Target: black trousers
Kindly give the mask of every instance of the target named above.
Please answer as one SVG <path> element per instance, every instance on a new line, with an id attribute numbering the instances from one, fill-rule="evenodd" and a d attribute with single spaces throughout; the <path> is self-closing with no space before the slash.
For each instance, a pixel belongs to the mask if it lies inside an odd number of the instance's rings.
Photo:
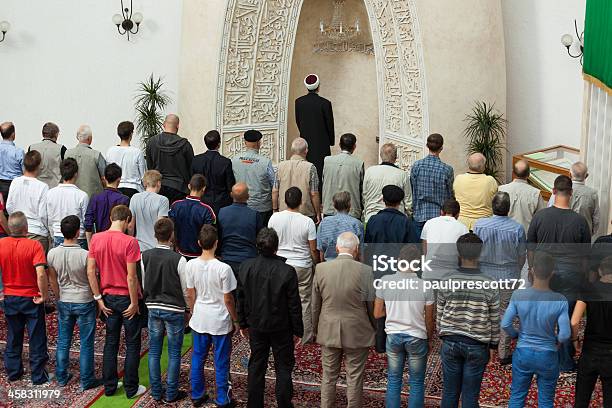
<path id="1" fill-rule="evenodd" d="M 271 347 L 274 359 L 276 378 L 275 391 L 278 408 L 292 408 L 293 385 L 292 378 L 292 371 L 295 364 L 293 336 L 291 332 L 263 332 L 249 329 L 249 339 L 251 354 L 248 366 L 248 397 L 247 408 L 264 408 L 265 376 L 268 364 L 269 354 Z"/>
<path id="2" fill-rule="evenodd" d="M 129 398 L 135 395 L 138 389 L 139 383 L 139 376 L 138 372 L 140 359 L 141 343 L 141 322 L 140 315 L 134 316 L 131 320 L 123 317 L 122 313 L 129 307 L 130 301 L 129 296 L 107 295 L 104 298 L 105 305 L 113 311 L 111 315 L 105 318 L 106 324 L 106 335 L 103 354 L 103 376 L 105 391 L 105 395 L 112 395 L 116 392 L 118 380 L 117 365 L 117 361 L 120 341 L 121 329 L 124 328 L 126 348 L 124 370 L 124 386 L 127 398 Z"/>
<path id="3" fill-rule="evenodd" d="M 590 405 L 591 397 L 598 377 L 602 380 L 603 404 L 604 408 L 612 408 L 612 348 L 603 346 L 605 347 L 589 347 L 585 348 L 579 360 L 576 384 L 575 399 L 575 408 L 588 408 Z"/>
<path id="4" fill-rule="evenodd" d="M 260 212 L 259 213 L 262 221 L 262 225 L 265 227 L 269 226 L 268 225 L 268 223 L 273 213 L 273 210 L 268 210 L 270 211 Z"/>
<path id="5" fill-rule="evenodd" d="M 7 202 L 9 189 L 12 182 L 13 181 L 7 180 L 0 180 L 0 194 L 2 195 L 3 203 L 6 205 Z M 5 215 L 8 214 L 5 209 Z"/>
<path id="6" fill-rule="evenodd" d="M 119 191 L 126 196 L 131 199 L 133 195 L 137 194 L 138 192 L 138 190 L 132 188 L 128 188 L 122 187 L 124 188 L 118 188 Z"/>
<path id="7" fill-rule="evenodd" d="M 159 194 L 168 198 L 169 202 L 170 206 L 171 205 L 176 201 L 184 199 L 187 195 L 183 192 L 167 186 L 162 185 Z"/>

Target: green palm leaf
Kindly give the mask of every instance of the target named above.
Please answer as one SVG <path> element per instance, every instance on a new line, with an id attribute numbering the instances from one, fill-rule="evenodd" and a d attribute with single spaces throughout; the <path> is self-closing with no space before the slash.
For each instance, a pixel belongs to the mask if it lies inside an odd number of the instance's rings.
<path id="1" fill-rule="evenodd" d="M 507 121 L 502 114 L 495 110 L 494 104 L 488 104 L 485 102 L 476 102 L 470 113 L 466 115 L 465 121 L 466 127 L 464 131 L 464 135 L 467 140 L 467 154 L 480 153 L 484 155 L 486 160 L 485 174 L 493 176 L 499 182 L 501 168 L 503 164 L 504 154 L 506 150 L 505 144 L 507 127 Z"/>
<path id="2" fill-rule="evenodd" d="M 172 100 L 165 90 L 163 89 L 165 85 L 161 77 L 155 78 L 152 73 L 147 80 L 139 83 L 134 99 L 135 103 L 136 117 L 135 122 L 137 131 L 140 136 L 143 149 L 145 148 L 149 138 L 161 132 L 164 118 L 163 111 L 168 105 L 172 103 Z"/>

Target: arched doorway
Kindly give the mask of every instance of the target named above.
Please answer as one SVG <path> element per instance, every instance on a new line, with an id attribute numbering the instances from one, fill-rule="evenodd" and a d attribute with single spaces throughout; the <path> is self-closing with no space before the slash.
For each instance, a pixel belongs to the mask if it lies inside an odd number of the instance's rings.
<path id="1" fill-rule="evenodd" d="M 288 111 L 289 79 L 294 45 L 300 11 L 304 0 L 228 0 L 219 64 L 217 94 L 217 126 L 223 137 L 222 152 L 230 156 L 243 149 L 242 132 L 253 127 L 264 134 L 262 152 L 277 162 L 285 159 L 287 136 Z M 428 131 L 428 123 L 423 59 L 415 5 L 412 0 L 365 0 L 375 51 L 378 91 L 380 143 L 391 141 L 399 147 L 399 166 L 409 168 L 423 153 L 424 140 Z"/>

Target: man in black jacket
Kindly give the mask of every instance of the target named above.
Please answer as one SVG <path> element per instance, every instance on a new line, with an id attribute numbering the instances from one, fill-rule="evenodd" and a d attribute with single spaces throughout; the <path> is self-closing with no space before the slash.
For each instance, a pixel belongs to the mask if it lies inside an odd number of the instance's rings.
<path id="1" fill-rule="evenodd" d="M 235 178 L 233 173 L 231 160 L 221 155 L 218 150 L 221 143 L 221 137 L 218 131 L 212 129 L 204 136 L 204 142 L 208 150 L 205 153 L 195 156 L 192 163 L 192 174 L 201 174 L 205 176 L 207 183 L 207 187 L 201 200 L 213 208 L 215 214 L 219 214 L 219 210 L 224 207 L 232 204 L 232 199 L 230 193 L 232 188 L 235 183 Z"/>
<path id="2" fill-rule="evenodd" d="M 293 394 L 292 371 L 295 363 L 293 335 L 302 338 L 304 330 L 296 270 L 291 266 L 286 264 L 284 259 L 276 255 L 279 240 L 276 232 L 270 228 L 263 228 L 259 233 L 256 240 L 259 253 L 258 257 L 245 261 L 240 267 L 238 292 L 239 320 L 242 336 L 248 335 L 251 351 L 248 368 L 248 397 L 247 408 L 264 408 L 265 373 L 267 369 L 270 347 L 275 358 L 277 407 L 282 408 L 294 407 L 291 402 Z"/>
<path id="3" fill-rule="evenodd" d="M 319 180 L 321 180 L 324 162 L 324 158 L 331 155 L 330 146 L 334 146 L 335 142 L 335 138 L 334 123 L 332 105 L 330 101 L 318 95 L 319 87 L 319 80 L 318 76 L 314 74 L 310 74 L 305 78 L 304 83 L 309 93 L 295 100 L 295 110 L 296 122 L 300 133 L 300 137 L 304 138 L 308 143 L 308 152 L 306 160 L 314 164 L 318 172 Z"/>
<path id="4" fill-rule="evenodd" d="M 148 140 L 146 148 L 146 154 L 147 168 L 150 170 L 158 170 L 162 175 L 162 186 L 159 194 L 167 197 L 170 203 L 184 198 L 189 191 L 187 186 L 191 177 L 191 170 L 194 154 L 192 146 L 188 140 L 178 135 L 179 123 L 179 116 L 172 114 L 167 115 L 163 124 L 163 133 L 152 137 Z"/>

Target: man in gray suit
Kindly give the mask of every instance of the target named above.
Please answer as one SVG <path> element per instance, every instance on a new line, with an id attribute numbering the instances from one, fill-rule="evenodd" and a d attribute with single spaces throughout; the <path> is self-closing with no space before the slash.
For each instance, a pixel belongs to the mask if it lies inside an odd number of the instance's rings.
<path id="1" fill-rule="evenodd" d="M 339 375 L 343 357 L 345 363 L 347 382 L 347 394 L 348 408 L 362 407 L 363 376 L 369 348 L 374 345 L 375 335 L 373 312 L 373 274 L 371 268 L 357 261 L 359 250 L 359 241 L 356 235 L 351 232 L 345 232 L 338 237 L 337 244 L 338 257 L 334 260 L 318 264 L 314 278 L 312 302 L 313 318 L 313 326 L 317 343 L 321 345 L 323 375 L 321 389 L 321 407 L 335 407 L 336 383 Z"/>
<path id="2" fill-rule="evenodd" d="M 336 192 L 346 191 L 350 194 L 351 201 L 350 215 L 359 220 L 361 219 L 363 205 L 362 204 L 362 189 L 364 174 L 364 161 L 353 155 L 356 148 L 356 136 L 350 133 L 341 135 L 339 144 L 341 149 L 340 153 L 333 156 L 326 157 L 324 161 L 323 174 L 322 201 L 323 199 L 323 215 L 328 216 L 336 215 L 336 211 L 333 205 L 333 197 Z"/>

